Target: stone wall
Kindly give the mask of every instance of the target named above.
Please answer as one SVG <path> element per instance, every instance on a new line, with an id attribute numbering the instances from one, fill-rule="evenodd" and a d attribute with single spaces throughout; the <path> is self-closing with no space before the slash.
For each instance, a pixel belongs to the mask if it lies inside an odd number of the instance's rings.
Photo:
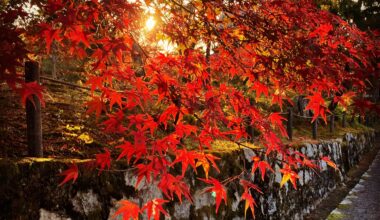
<path id="1" fill-rule="evenodd" d="M 155 189 L 154 184 L 146 186 L 141 185 L 139 189 L 135 190 L 136 179 L 132 173 L 123 171 L 128 167 L 122 163 L 116 163 L 113 172 L 104 172 L 98 176 L 98 171 L 81 169 L 79 179 L 73 184 L 67 184 L 62 187 L 57 186 L 62 177 L 56 175 L 67 167 L 64 162 L 51 159 L 24 159 L 16 161 L 12 160 L 0 159 L 0 219 L 110 219 L 117 208 L 117 202 L 122 199 L 128 199 L 140 204 L 157 197 L 163 198 L 159 190 Z M 299 172 L 298 190 L 294 190 L 289 184 L 285 184 L 283 188 L 278 187 L 282 177 L 279 171 L 280 167 L 274 163 L 275 173 L 265 177 L 265 183 L 259 178 L 251 177 L 254 182 L 259 185 L 264 192 L 264 195 L 256 195 L 256 200 L 258 204 L 256 208 L 256 219 L 302 219 L 303 214 L 307 213 L 311 210 L 332 190 L 344 179 L 349 169 L 357 164 L 362 154 L 372 148 L 374 141 L 374 133 L 365 133 L 361 134 L 346 134 L 343 138 L 321 142 L 317 144 L 309 144 L 299 147 L 300 151 L 313 159 L 318 159 L 323 155 L 328 155 L 338 165 L 340 172 L 328 167 L 325 162 L 321 161 L 322 170 L 317 173 L 305 169 Z M 228 185 L 228 201 L 226 206 L 222 201 L 218 214 L 215 214 L 215 199 L 211 193 L 203 193 L 202 189 L 207 186 L 188 173 L 187 179 L 194 196 L 194 203 L 192 204 L 185 200 L 181 203 L 174 201 L 166 205 L 166 209 L 170 213 L 171 219 L 244 219 L 244 204 L 239 197 L 242 193 L 240 187 L 232 183 Z M 251 157 L 256 154 L 251 150 L 238 151 L 216 155 L 222 158 L 219 162 L 220 173 L 210 173 L 210 175 L 223 179 L 240 173 L 243 165 L 249 170 L 252 165 Z M 247 211 L 247 220 L 252 218 L 250 211 Z M 204 172 L 200 168 L 198 173 Z"/>

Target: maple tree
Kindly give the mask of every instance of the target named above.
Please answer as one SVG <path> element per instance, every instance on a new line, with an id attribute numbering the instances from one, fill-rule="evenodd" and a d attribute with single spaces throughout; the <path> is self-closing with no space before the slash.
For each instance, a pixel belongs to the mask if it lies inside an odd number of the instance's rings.
<path id="1" fill-rule="evenodd" d="M 89 114 L 94 114 L 104 132 L 123 134 L 125 142 L 121 145 L 111 146 L 95 156 L 95 164 L 100 172 L 111 167 L 112 160 L 111 151 L 117 151 L 119 155 L 116 160 L 125 160 L 136 172 L 136 188 L 141 184 L 156 184 L 166 199 L 182 201 L 183 196 L 192 203 L 191 189 L 185 181 L 185 173 L 191 170 L 199 176 L 198 180 L 211 185 L 204 190 L 215 194 L 217 212 L 222 202 L 227 203 L 226 185 L 238 180 L 244 191 L 240 198 L 245 201 L 245 214 L 249 207 L 254 217 L 255 194 L 263 191 L 244 177 L 261 173 L 261 179 L 265 181 L 266 171 L 272 171 L 275 163 L 280 164 L 282 176 L 281 187 L 288 181 L 297 189 L 297 170 L 304 166 L 317 171 L 318 165 L 299 152 L 289 151 L 279 137 L 287 137 L 280 112 L 284 106 L 291 106 L 294 95 L 305 95 L 309 101 L 306 108 L 314 111 L 313 121 L 320 117 L 325 121 L 331 103 L 347 106 L 353 99 L 358 107 L 377 108 L 354 95 L 366 93 L 366 79 L 374 75 L 378 77 L 378 45 L 375 40 L 376 34 L 367 34 L 351 26 L 339 17 L 318 8 L 312 0 L 291 1 L 178 1 L 174 0 L 138 1 L 108 0 L 74 1 L 41 1 L 33 0 L 29 3 L 39 8 L 40 16 L 24 27 L 14 25 L 15 20 L 27 17 L 22 4 L 10 6 L 0 14 L 0 39 L 5 40 L 0 49 L 0 78 L 16 91 L 21 91 L 23 102 L 33 94 L 41 98 L 41 88 L 37 83 L 24 84 L 17 71 L 28 54 L 27 48 L 43 46 L 48 54 L 53 42 L 72 56 L 85 62 L 87 66 L 88 84 L 91 88 L 91 99 L 87 104 Z M 219 159 L 206 151 L 211 149 L 213 140 L 225 140 L 237 143 L 241 148 L 246 147 L 243 142 L 252 137 L 246 132 L 249 125 L 259 132 L 254 140 L 258 148 L 252 149 L 261 156 L 254 157 L 251 169 L 244 169 L 240 175 L 222 181 L 208 175 L 211 168 L 220 171 L 215 161 Z M 160 213 L 167 215 L 163 207 L 168 201 L 163 198 L 153 198 L 142 207 L 125 199 L 115 215 L 122 214 L 124 219 L 136 219 L 146 210 L 149 218 L 159 219 Z M 66 176 L 60 185 L 78 178 L 78 165 L 73 165 L 61 174 Z M 143 26 L 145 19 L 152 15 L 158 22 L 149 33 Z M 173 44 L 171 51 L 159 45 L 159 41 Z M 268 103 L 275 112 L 258 107 L 263 103 Z M 327 157 L 321 157 L 326 163 L 336 169 L 334 163 Z M 178 176 L 174 170 L 180 167 L 182 173 Z M 202 167 L 204 172 L 197 174 L 197 167 Z"/>

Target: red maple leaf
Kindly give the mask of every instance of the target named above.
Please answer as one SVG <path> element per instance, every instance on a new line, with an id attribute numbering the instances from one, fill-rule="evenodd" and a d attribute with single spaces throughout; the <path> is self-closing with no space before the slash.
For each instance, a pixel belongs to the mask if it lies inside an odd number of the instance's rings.
<path id="1" fill-rule="evenodd" d="M 177 135 L 173 133 L 161 139 L 159 139 L 155 141 L 152 147 L 152 152 L 156 152 L 160 155 L 165 155 L 168 150 L 174 151 L 174 153 L 177 149 L 177 146 L 180 142 L 178 137 Z"/>
<path id="2" fill-rule="evenodd" d="M 198 154 L 194 151 L 188 151 L 185 149 L 182 150 L 177 150 L 175 154 L 176 154 L 176 158 L 173 162 L 172 165 L 176 164 L 177 163 L 182 163 L 182 176 L 184 176 L 186 170 L 189 164 L 193 168 L 196 173 L 196 166 L 195 161 L 197 158 Z"/>
<path id="3" fill-rule="evenodd" d="M 85 112 L 88 114 L 92 114 L 90 113 L 95 112 L 96 118 L 97 119 L 99 118 L 104 108 L 104 104 L 101 98 L 96 96 L 95 98 L 94 96 L 92 100 L 87 102 L 86 104 L 88 105 L 88 110 Z"/>
<path id="4" fill-rule="evenodd" d="M 93 92 L 97 89 L 102 89 L 103 87 L 104 82 L 104 78 L 103 77 L 95 76 L 89 76 L 89 78 L 86 82 L 87 85 L 91 85 L 90 87 L 92 92 Z"/>
<path id="5" fill-rule="evenodd" d="M 283 100 L 282 95 L 278 94 L 273 94 L 272 97 L 272 104 L 275 105 L 273 104 L 278 104 L 281 110 L 282 110 Z"/>
<path id="6" fill-rule="evenodd" d="M 90 46 L 86 36 L 84 32 L 82 27 L 78 25 L 75 25 L 69 29 L 67 33 L 69 38 L 74 42 L 78 44 L 81 42 L 87 47 L 89 47 Z"/>
<path id="7" fill-rule="evenodd" d="M 199 178 L 198 179 L 206 183 L 211 184 L 214 186 L 205 188 L 204 192 L 211 192 L 215 193 L 216 205 L 216 214 L 218 211 L 219 207 L 222 200 L 223 199 L 225 203 L 226 206 L 227 204 L 227 195 L 225 187 L 217 180 L 211 177 L 209 179 L 205 179 Z"/>
<path id="8" fill-rule="evenodd" d="M 364 116 L 366 111 L 371 110 L 374 106 L 374 105 L 371 101 L 362 99 L 357 99 L 355 100 L 353 106 L 354 104 L 355 111 L 356 111 L 360 113 L 360 115 Z"/>
<path id="9" fill-rule="evenodd" d="M 60 175 L 65 176 L 64 180 L 58 185 L 61 186 L 67 182 L 72 179 L 74 183 L 78 177 L 78 172 L 79 174 L 78 167 L 74 162 L 68 169 L 59 174 Z"/>
<path id="10" fill-rule="evenodd" d="M 173 175 L 167 173 L 163 174 L 160 182 L 158 186 L 167 198 L 173 200 L 174 193 L 182 204 L 182 195 L 184 195 L 192 204 L 192 199 L 189 188 L 182 180 L 183 178 L 182 176 L 178 176 L 174 177 Z"/>
<path id="11" fill-rule="evenodd" d="M 168 120 L 171 118 L 173 118 L 174 119 L 179 112 L 179 108 L 173 104 L 166 108 L 166 109 L 160 116 L 158 122 L 164 124 L 166 130 Z"/>
<path id="12" fill-rule="evenodd" d="M 61 41 L 61 39 L 59 35 L 60 34 L 60 30 L 59 29 L 55 29 L 51 28 L 52 27 L 47 24 L 42 24 L 39 26 L 43 27 L 42 35 L 44 36 L 46 44 L 46 50 L 48 54 L 50 53 L 51 45 L 52 44 L 54 40 Z"/>
<path id="13" fill-rule="evenodd" d="M 283 136 L 288 137 L 286 129 L 285 129 L 283 124 L 282 121 L 284 120 L 286 121 L 287 119 L 281 116 L 280 117 L 280 113 L 271 113 L 269 117 L 268 118 L 272 125 L 276 126 L 275 127 L 279 128 L 280 131 Z"/>
<path id="14" fill-rule="evenodd" d="M 109 149 L 105 148 L 104 147 L 105 152 L 103 153 L 96 154 L 96 164 L 99 168 L 99 173 L 97 174 L 101 175 L 100 174 L 105 168 L 106 166 L 109 170 L 111 166 L 111 155 Z"/>
<path id="15" fill-rule="evenodd" d="M 178 122 L 180 123 L 177 123 L 176 128 L 175 127 L 176 131 L 176 133 L 181 137 L 185 136 L 184 137 L 188 136 L 192 133 L 196 134 L 197 128 L 198 127 L 191 125 L 181 123 L 183 122 Z"/>
<path id="16" fill-rule="evenodd" d="M 265 85 L 257 81 L 255 81 L 252 86 L 252 89 L 255 90 L 256 90 L 256 99 L 257 99 L 262 95 L 260 94 L 264 94 L 267 98 L 268 96 L 268 87 Z"/>
<path id="17" fill-rule="evenodd" d="M 333 31 L 333 26 L 330 24 L 323 24 L 319 26 L 319 27 L 309 34 L 309 38 L 312 38 L 318 36 L 322 39 L 324 39 L 328 34 L 332 29 Z"/>
<path id="18" fill-rule="evenodd" d="M 43 92 L 44 88 L 36 82 L 27 82 L 29 83 L 24 83 L 22 87 L 17 91 L 20 93 L 21 97 L 21 102 L 24 107 L 26 105 L 26 101 L 28 100 L 34 105 L 35 105 L 34 98 L 32 97 L 37 97 L 40 101 L 43 107 L 45 105 L 42 92 Z"/>
<path id="19" fill-rule="evenodd" d="M 314 162 L 306 158 L 304 158 L 302 162 L 302 164 L 314 170 L 318 168 L 318 166 L 314 163 L 312 163 Z"/>
<path id="20" fill-rule="evenodd" d="M 135 155 L 137 160 L 142 156 L 138 154 L 134 154 L 136 153 L 135 147 L 128 141 L 126 141 L 121 145 L 115 147 L 117 148 L 121 148 L 122 150 L 122 151 L 118 157 L 117 160 L 119 160 L 124 157 L 128 158 L 127 159 L 128 164 L 129 163 L 132 157 Z"/>
<path id="21" fill-rule="evenodd" d="M 150 182 L 152 174 L 153 174 L 153 178 L 156 178 L 158 175 L 166 172 L 166 168 L 168 167 L 169 163 L 164 157 L 160 157 L 150 156 L 146 158 L 151 161 L 147 164 L 139 164 L 136 166 L 137 170 L 137 176 L 136 189 L 137 187 L 144 177 L 146 178 L 146 182 Z"/>
<path id="22" fill-rule="evenodd" d="M 325 102 L 320 93 L 315 93 L 311 96 L 305 97 L 310 100 L 309 101 L 308 105 L 305 108 L 305 110 L 312 110 L 314 113 L 314 117 L 313 115 L 312 122 L 313 122 L 320 116 L 322 117 L 326 124 L 327 122 L 326 117 L 326 113 L 329 112 L 330 112 L 327 108 Z"/>
<path id="23" fill-rule="evenodd" d="M 264 181 L 265 174 L 267 169 L 268 169 L 273 172 L 275 172 L 274 171 L 268 163 L 269 162 L 263 161 L 259 158 L 259 157 L 256 156 L 252 157 L 252 159 L 254 162 L 253 166 L 252 167 L 252 174 L 253 172 L 254 174 L 258 167 L 261 173 L 262 180 Z"/>
<path id="24" fill-rule="evenodd" d="M 122 123 L 123 119 L 124 119 L 124 115 L 123 111 L 119 111 L 115 114 L 108 114 L 108 116 L 109 118 L 101 123 L 105 126 L 104 131 L 108 133 L 123 133 L 123 132 L 128 129 L 124 127 Z"/>
<path id="25" fill-rule="evenodd" d="M 121 109 L 123 107 L 122 103 L 124 102 L 122 101 L 124 97 L 123 95 L 116 91 L 111 90 L 107 89 L 109 90 L 106 90 L 106 94 L 110 101 L 109 107 L 110 105 L 110 109 L 111 111 L 113 107 L 116 103 Z"/>

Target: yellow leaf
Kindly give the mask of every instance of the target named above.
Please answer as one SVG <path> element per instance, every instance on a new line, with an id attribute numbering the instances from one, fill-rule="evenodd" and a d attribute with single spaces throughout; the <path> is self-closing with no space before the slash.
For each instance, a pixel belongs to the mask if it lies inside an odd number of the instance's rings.
<path id="1" fill-rule="evenodd" d="M 69 124 L 67 124 L 66 127 L 67 130 L 72 131 L 77 130 L 81 130 L 81 126 L 77 125 L 72 125 L 72 126 Z"/>
<path id="2" fill-rule="evenodd" d="M 63 135 L 68 136 L 74 137 L 79 136 L 75 133 L 65 132 L 63 132 Z"/>
<path id="3" fill-rule="evenodd" d="M 204 158 L 200 159 L 199 159 L 196 164 L 196 167 L 202 166 L 204 170 L 206 177 L 207 180 L 208 178 L 208 173 L 210 168 L 209 161 L 208 163 L 207 159 L 202 159 Z"/>
<path id="4" fill-rule="evenodd" d="M 249 207 L 249 202 L 247 199 L 245 202 L 245 220 L 246 218 L 246 213 Z"/>
<path id="5" fill-rule="evenodd" d="M 309 67 L 313 67 L 314 66 L 312 62 L 309 60 L 307 60 L 306 65 Z"/>
<path id="6" fill-rule="evenodd" d="M 83 133 L 77 138 L 83 141 L 87 144 L 91 144 L 93 141 L 93 140 L 88 133 L 84 132 L 86 133 Z"/>
<path id="7" fill-rule="evenodd" d="M 291 176 L 291 174 L 289 173 L 287 173 L 283 175 L 282 180 L 280 184 L 280 188 L 281 187 L 288 181 L 289 181 L 289 180 Z"/>

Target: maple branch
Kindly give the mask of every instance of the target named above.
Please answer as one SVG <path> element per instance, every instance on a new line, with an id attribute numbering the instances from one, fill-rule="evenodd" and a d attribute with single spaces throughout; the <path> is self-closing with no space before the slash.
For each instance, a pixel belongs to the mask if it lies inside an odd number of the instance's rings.
<path id="1" fill-rule="evenodd" d="M 233 140 L 229 138 L 228 139 L 228 140 L 238 145 L 240 149 L 240 146 L 246 148 L 244 149 L 249 149 L 260 152 L 261 153 L 266 153 L 266 150 L 262 149 L 254 149 L 240 142 Z M 202 119 L 197 116 L 195 112 L 193 115 L 193 116 L 198 119 L 201 123 L 204 123 Z M 281 160 L 275 157 L 273 157 L 273 159 L 282 163 L 285 161 L 283 160 Z M 243 152 L 242 150 L 241 152 Z"/>
<path id="2" fill-rule="evenodd" d="M 130 35 L 130 36 L 134 44 L 136 44 L 141 51 L 142 51 L 146 58 L 149 58 L 149 55 L 147 53 L 142 47 L 135 39 L 135 38 L 131 32 Z"/>
<path id="3" fill-rule="evenodd" d="M 193 15 L 198 16 L 196 14 L 189 9 L 184 6 L 183 5 L 179 3 L 174 0 L 169 0 L 172 2 L 176 5 L 180 7 L 189 13 Z"/>
<path id="4" fill-rule="evenodd" d="M 238 178 L 240 178 L 240 175 L 241 177 L 244 173 L 248 173 L 246 169 L 244 169 L 241 173 L 232 177 L 230 177 L 220 182 L 225 185 L 230 183 Z"/>
<path id="5" fill-rule="evenodd" d="M 123 169 L 102 169 L 96 168 L 97 171 L 106 172 L 127 172 L 138 169 L 134 167 L 133 168 Z"/>

